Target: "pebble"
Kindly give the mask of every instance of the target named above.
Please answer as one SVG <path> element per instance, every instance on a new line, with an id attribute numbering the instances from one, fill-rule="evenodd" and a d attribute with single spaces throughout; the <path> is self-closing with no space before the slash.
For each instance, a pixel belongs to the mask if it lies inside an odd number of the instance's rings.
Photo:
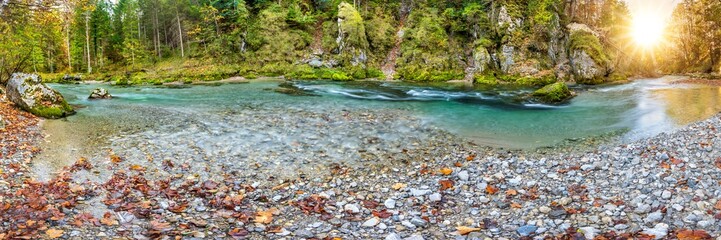
<path id="1" fill-rule="evenodd" d="M 534 233 L 535 233 L 538 228 L 537 226 L 531 225 L 525 225 L 527 226 L 523 226 L 517 229 L 517 232 L 522 236 L 528 236 Z"/>
<path id="2" fill-rule="evenodd" d="M 458 178 L 463 181 L 468 181 L 469 179 L 469 175 L 468 171 L 464 170 L 458 173 Z"/>
<path id="3" fill-rule="evenodd" d="M 373 227 L 379 224 L 380 223 L 380 219 L 378 217 L 374 217 L 365 221 L 362 225 L 364 227 Z"/>
<path id="4" fill-rule="evenodd" d="M 358 205 L 356 204 L 347 204 L 344 206 L 344 210 L 347 211 L 354 213 L 359 213 L 360 211 L 360 209 Z"/>
<path id="5" fill-rule="evenodd" d="M 294 230 L 293 234 L 298 237 L 303 238 L 311 238 L 315 236 L 310 230 L 304 229 L 299 229 L 295 231 Z"/>
<path id="6" fill-rule="evenodd" d="M 396 205 L 396 201 L 393 199 L 388 199 L 384 201 L 384 206 L 389 209 L 394 209 Z"/>
<path id="7" fill-rule="evenodd" d="M 429 197 L 428 197 L 430 201 L 436 202 L 441 201 L 441 194 L 437 193 L 432 193 L 434 194 L 429 195 Z"/>

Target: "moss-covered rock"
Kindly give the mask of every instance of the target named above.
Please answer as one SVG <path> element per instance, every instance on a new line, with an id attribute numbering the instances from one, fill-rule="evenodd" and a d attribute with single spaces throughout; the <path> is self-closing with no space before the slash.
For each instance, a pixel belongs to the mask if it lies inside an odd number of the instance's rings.
<path id="1" fill-rule="evenodd" d="M 549 84 L 542 88 L 535 91 L 532 95 L 537 100 L 547 103 L 560 103 L 565 101 L 573 97 L 573 95 L 566 84 L 562 82 L 556 82 L 558 83 Z"/>
<path id="2" fill-rule="evenodd" d="M 44 84 L 39 76 L 32 74 L 15 73 L 8 82 L 7 87 L 7 98 L 22 109 L 40 117 L 55 119 L 65 117 L 75 113 L 60 93 Z"/>
<path id="3" fill-rule="evenodd" d="M 365 27 L 360 13 L 350 4 L 346 2 L 341 2 L 338 6 L 338 36 L 336 41 L 337 43 L 342 62 L 349 62 L 354 66 L 361 64 L 365 64 L 367 60 L 367 51 L 369 44 L 366 35 Z"/>
<path id="4" fill-rule="evenodd" d="M 586 27 L 584 25 L 576 24 L 572 24 L 571 29 L 570 39 L 569 43 L 570 61 L 573 71 L 574 78 L 577 83 L 586 84 L 599 84 L 605 82 L 605 76 L 607 72 L 607 67 L 610 61 L 603 48 L 597 36 Z"/>

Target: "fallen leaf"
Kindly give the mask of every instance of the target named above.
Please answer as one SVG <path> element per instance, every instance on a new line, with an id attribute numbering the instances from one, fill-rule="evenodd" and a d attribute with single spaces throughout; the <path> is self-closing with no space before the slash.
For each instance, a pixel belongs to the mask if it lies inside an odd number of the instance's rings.
<path id="1" fill-rule="evenodd" d="M 48 238 L 53 239 L 61 237 L 63 235 L 64 231 L 62 230 L 52 228 L 47 230 L 46 233 L 48 236 Z"/>
<path id="2" fill-rule="evenodd" d="M 453 188 L 454 184 L 455 183 L 451 180 L 447 179 L 443 180 L 439 180 L 439 184 L 441 185 L 440 190 L 443 191 L 447 189 L 449 189 Z"/>
<path id="3" fill-rule="evenodd" d="M 487 193 L 492 195 L 497 193 L 499 190 L 498 188 L 493 186 L 489 184 L 490 185 L 487 185 L 485 190 L 486 192 Z"/>
<path id="4" fill-rule="evenodd" d="M 518 194 L 516 190 L 512 189 L 507 190 L 505 193 L 507 196 L 514 196 Z"/>
<path id="5" fill-rule="evenodd" d="M 100 219 L 100 223 L 101 223 L 108 226 L 117 225 L 118 223 L 113 214 L 109 212 L 106 212 L 103 217 L 103 218 Z"/>
<path id="6" fill-rule="evenodd" d="M 267 211 L 258 211 L 254 220 L 255 223 L 270 224 L 268 223 L 272 222 L 274 210 L 272 209 L 271 209 Z"/>
<path id="7" fill-rule="evenodd" d="M 481 230 L 480 228 L 476 228 L 463 226 L 458 226 L 460 227 L 456 227 L 457 230 L 460 235 L 466 235 L 472 232 L 476 232 Z"/>
<path id="8" fill-rule="evenodd" d="M 513 202 L 515 203 L 511 203 L 510 206 L 513 208 L 521 208 L 522 206 L 521 204 L 517 203 Z"/>
<path id="9" fill-rule="evenodd" d="M 397 183 L 395 184 L 391 187 L 395 190 L 399 190 L 404 188 L 408 185 L 407 184 L 401 183 Z"/>
<path id="10" fill-rule="evenodd" d="M 130 168 L 130 170 L 137 171 L 141 171 L 141 172 L 146 170 L 146 168 L 139 165 L 132 165 Z"/>
<path id="11" fill-rule="evenodd" d="M 715 161 L 715 165 L 717 168 L 721 169 L 721 158 L 717 158 Z"/>
<path id="12" fill-rule="evenodd" d="M 444 175 L 450 175 L 453 171 L 452 169 L 448 168 L 444 168 L 440 169 L 440 172 Z"/>
<path id="13" fill-rule="evenodd" d="M 162 232 L 164 232 L 172 230 L 172 228 L 169 223 L 166 222 L 156 221 L 155 220 L 150 222 L 150 227 L 154 230 Z"/>
<path id="14" fill-rule="evenodd" d="M 678 231 L 676 237 L 680 240 L 711 240 L 712 238 L 706 231 L 700 230 L 695 230 L 683 229 Z"/>
<path id="15" fill-rule="evenodd" d="M 721 200 L 718 200 L 715 205 L 714 208 L 718 210 L 721 210 Z"/>
<path id="16" fill-rule="evenodd" d="M 380 211 L 372 210 L 372 215 L 383 219 L 388 218 L 392 216 L 392 213 L 388 212 L 387 209 L 384 209 Z"/>
<path id="17" fill-rule="evenodd" d="M 467 161 L 471 161 L 475 159 L 476 155 L 469 155 L 466 159 Z"/>
<path id="18" fill-rule="evenodd" d="M 456 162 L 455 161 L 454 166 L 458 167 L 462 167 L 462 163 L 458 162 Z"/>
<path id="19" fill-rule="evenodd" d="M 288 187 L 290 184 L 286 182 L 286 183 L 281 184 L 276 186 L 271 189 L 273 191 L 275 191 Z"/>
<path id="20" fill-rule="evenodd" d="M 228 232 L 229 235 L 233 237 L 243 237 L 248 235 L 250 233 L 247 230 L 239 228 L 234 228 Z"/>
<path id="21" fill-rule="evenodd" d="M 671 163 L 675 165 L 677 165 L 682 163 L 684 162 L 680 159 L 675 158 L 671 158 Z"/>
<path id="22" fill-rule="evenodd" d="M 670 169 L 670 165 L 669 164 L 665 162 L 661 162 L 660 165 L 662 168 L 666 169 Z"/>
<path id="23" fill-rule="evenodd" d="M 111 155 L 110 158 L 112 163 L 118 163 L 123 162 L 123 160 L 120 156 L 116 155 Z"/>

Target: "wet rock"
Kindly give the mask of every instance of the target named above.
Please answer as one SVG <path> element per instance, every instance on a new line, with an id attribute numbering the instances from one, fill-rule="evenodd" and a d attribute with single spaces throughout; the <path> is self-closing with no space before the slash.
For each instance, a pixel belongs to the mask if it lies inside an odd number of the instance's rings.
<path id="1" fill-rule="evenodd" d="M 7 98 L 22 109 L 40 117 L 57 119 L 71 115 L 75 113 L 73 109 L 67 103 L 62 95 L 57 91 L 49 87 L 42 82 L 40 77 L 34 74 L 14 73 L 7 84 Z"/>
<path id="2" fill-rule="evenodd" d="M 112 97 L 112 96 L 106 89 L 102 88 L 97 88 L 93 90 L 88 98 L 91 99 L 111 99 Z"/>

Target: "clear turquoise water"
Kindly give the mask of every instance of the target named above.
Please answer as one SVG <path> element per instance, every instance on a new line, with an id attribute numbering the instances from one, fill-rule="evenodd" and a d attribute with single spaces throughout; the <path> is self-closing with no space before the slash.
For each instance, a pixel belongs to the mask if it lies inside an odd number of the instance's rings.
<path id="1" fill-rule="evenodd" d="M 682 126 L 690 122 L 707 118 L 721 110 L 721 90 L 717 87 L 682 85 L 671 85 L 666 78 L 635 81 L 631 84 L 598 87 L 587 89 L 576 89 L 578 96 L 565 105 L 551 106 L 522 101 L 520 97 L 530 91 L 521 89 L 485 89 L 447 85 L 428 86 L 396 83 L 360 82 L 348 83 L 317 81 L 295 82 L 296 86 L 319 96 L 290 96 L 271 91 L 278 86 L 279 81 L 263 81 L 244 84 L 233 84 L 218 86 L 193 86 L 188 88 L 174 89 L 147 86 L 126 88 L 104 85 L 116 98 L 112 100 L 100 101 L 86 99 L 91 90 L 100 86 L 91 84 L 69 85 L 51 85 L 62 93 L 71 104 L 85 106 L 66 122 L 71 127 L 82 127 L 88 123 L 101 121 L 122 123 L 123 127 L 134 126 L 140 129 L 157 124 L 174 124 L 172 120 L 164 120 L 163 114 L 200 112 L 210 114 L 254 108 L 276 109 L 280 111 L 307 110 L 318 112 L 343 109 L 402 109 L 427 123 L 481 144 L 512 148 L 530 148 L 554 145 L 568 139 L 575 139 L 621 131 L 626 132 L 623 138 L 629 140 L 650 136 Z M 210 126 L 222 127 L 224 122 L 209 119 L 192 119 Z"/>

